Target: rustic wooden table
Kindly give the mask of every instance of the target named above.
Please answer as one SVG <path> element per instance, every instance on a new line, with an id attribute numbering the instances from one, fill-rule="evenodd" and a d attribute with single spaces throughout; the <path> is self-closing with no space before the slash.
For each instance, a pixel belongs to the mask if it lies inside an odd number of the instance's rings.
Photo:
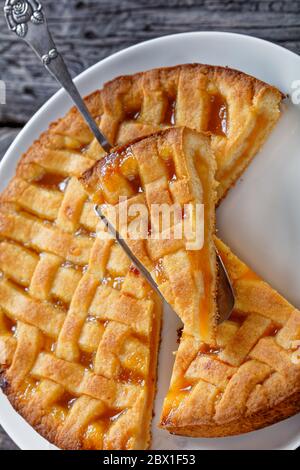
<path id="1" fill-rule="evenodd" d="M 175 0 L 43 0 L 54 36 L 74 76 L 101 59 L 119 50 L 142 41 L 163 35 L 188 31 L 214 30 L 244 33 L 272 41 L 295 52 L 300 53 L 300 0 Z M 0 157 L 25 123 L 58 88 L 54 81 L 43 70 L 33 54 L 29 53 L 24 44 L 18 41 L 8 31 L 0 12 L 0 79 L 5 81 L 7 88 L 6 105 L 0 105 Z M 0 427 L 0 450 L 17 448 Z"/>

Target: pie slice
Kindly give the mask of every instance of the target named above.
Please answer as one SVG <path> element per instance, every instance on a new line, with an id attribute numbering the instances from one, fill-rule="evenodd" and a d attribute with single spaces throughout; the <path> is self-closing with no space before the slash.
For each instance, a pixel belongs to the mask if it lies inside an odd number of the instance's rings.
<path id="1" fill-rule="evenodd" d="M 218 188 L 218 201 L 222 198 L 245 169 L 269 135 L 280 115 L 280 106 L 283 96 L 279 90 L 253 77 L 238 71 L 222 67 L 197 64 L 187 64 L 168 68 L 156 69 L 130 76 L 119 77 L 105 85 L 103 90 L 95 93 L 88 98 L 87 102 L 94 116 L 99 122 L 101 129 L 113 145 L 122 145 L 170 126 L 184 126 L 200 131 L 206 131 L 212 134 L 212 147 L 216 157 L 218 166 L 216 178 L 220 184 Z M 78 129 L 82 130 L 82 120 L 77 111 L 73 110 L 56 128 L 57 133 L 78 139 Z M 87 150 L 87 156 L 99 158 L 98 146 L 95 140 Z M 85 137 L 88 144 L 91 139 L 89 130 L 85 128 Z"/>
<path id="2" fill-rule="evenodd" d="M 85 188 L 114 226 L 122 216 L 129 222 L 127 227 L 118 227 L 121 233 L 134 253 L 152 275 L 163 295 L 181 318 L 187 331 L 208 342 L 214 342 L 217 319 L 215 298 L 216 286 L 216 259 L 213 235 L 215 223 L 215 162 L 211 151 L 209 138 L 187 128 L 173 128 L 140 140 L 126 147 L 122 147 L 98 162 L 84 174 L 81 180 Z M 141 223 L 141 214 L 145 223 L 146 233 L 130 230 Z M 162 215 L 155 217 L 160 209 L 166 209 Z"/>
<path id="3" fill-rule="evenodd" d="M 217 240 L 218 249 L 231 278 L 236 294 L 236 308 L 230 320 L 219 326 L 217 334 L 217 347 L 212 348 L 184 331 L 177 354 L 169 392 L 164 403 L 161 420 L 161 427 L 174 434 L 198 437 L 221 437 L 249 432 L 272 424 L 288 417 L 300 411 L 300 312 L 291 305 L 236 257 L 221 241 Z"/>

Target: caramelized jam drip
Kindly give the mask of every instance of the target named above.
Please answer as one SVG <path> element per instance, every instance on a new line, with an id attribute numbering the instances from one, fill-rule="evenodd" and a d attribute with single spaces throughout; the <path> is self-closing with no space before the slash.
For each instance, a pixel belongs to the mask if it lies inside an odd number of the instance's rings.
<path id="1" fill-rule="evenodd" d="M 45 337 L 43 345 L 43 351 L 48 352 L 46 353 L 51 353 L 55 351 L 56 344 L 53 340 L 52 338 L 46 337 Z"/>
<path id="2" fill-rule="evenodd" d="M 24 382 L 23 383 L 20 388 L 20 398 L 25 400 L 25 401 L 30 399 L 34 394 L 39 384 L 39 380 L 35 380 L 31 378 L 25 378 Z"/>
<path id="3" fill-rule="evenodd" d="M 89 450 L 102 450 L 103 444 L 103 435 L 105 430 L 103 424 L 104 423 L 99 422 L 98 423 L 94 423 L 89 425 L 83 437 L 84 443 L 85 443 L 85 447 Z"/>
<path id="4" fill-rule="evenodd" d="M 128 369 L 122 368 L 119 374 L 118 379 L 122 382 L 134 384 L 144 385 L 144 377 L 132 370 Z"/>
<path id="5" fill-rule="evenodd" d="M 176 114 L 176 100 L 172 100 L 171 98 L 168 98 L 168 106 L 167 106 L 163 122 L 164 125 L 169 126 L 174 126 L 175 124 L 176 118 L 175 120 Z"/>
<path id="6" fill-rule="evenodd" d="M 51 302 L 55 308 L 57 308 L 64 311 L 65 312 L 67 312 L 69 307 L 69 304 L 68 304 L 59 298 L 53 295 L 51 297 Z"/>
<path id="7" fill-rule="evenodd" d="M 172 386 L 167 395 L 164 407 L 164 415 L 162 418 L 162 425 L 166 425 L 172 417 L 172 410 L 176 410 L 187 395 L 191 392 L 192 388 L 192 384 L 183 377 L 180 377 L 176 382 L 172 384 Z"/>
<path id="8" fill-rule="evenodd" d="M 136 193 L 140 193 L 144 192 L 143 188 L 142 187 L 141 179 L 139 174 L 136 174 L 136 175 L 128 177 L 128 181 L 129 181 L 132 188 L 135 194 Z"/>
<path id="9" fill-rule="evenodd" d="M 69 178 L 67 178 L 63 176 L 55 174 L 46 173 L 34 182 L 44 187 L 47 189 L 55 189 L 60 191 L 63 192 L 65 191 L 68 184 Z"/>
<path id="10" fill-rule="evenodd" d="M 130 268 L 130 272 L 135 275 L 138 276 L 140 275 L 140 271 L 133 265 L 131 265 Z"/>
<path id="11" fill-rule="evenodd" d="M 94 366 L 95 353 L 90 353 L 84 352 L 82 351 L 80 355 L 80 364 L 87 370 L 93 370 Z"/>
<path id="12" fill-rule="evenodd" d="M 66 391 L 63 394 L 56 403 L 56 406 L 65 410 L 70 409 L 70 408 L 76 399 L 73 395 Z"/>
<path id="13" fill-rule="evenodd" d="M 205 344 L 203 343 L 200 348 L 199 353 L 199 355 L 218 355 L 221 351 L 221 349 L 216 347 L 210 346 L 212 345 Z"/>
<path id="14" fill-rule="evenodd" d="M 84 447 L 90 450 L 99 450 L 103 449 L 104 439 L 111 425 L 120 418 L 121 415 L 127 411 L 125 410 L 121 410 L 107 409 L 99 418 L 96 422 L 89 424 L 83 436 Z M 124 448 L 124 446 L 120 444 L 120 448 Z"/>
<path id="15" fill-rule="evenodd" d="M 161 258 L 156 264 L 154 269 L 155 279 L 158 285 L 162 284 L 167 281 L 167 278 L 163 264 L 163 260 Z"/>
<path id="16" fill-rule="evenodd" d="M 273 323 L 272 323 L 266 331 L 264 335 L 266 337 L 275 337 L 282 327 L 280 325 Z"/>
<path id="17" fill-rule="evenodd" d="M 164 161 L 167 172 L 169 182 L 177 180 L 176 169 L 173 159 L 169 159 Z"/>
<path id="18" fill-rule="evenodd" d="M 126 120 L 135 121 L 140 117 L 141 110 L 137 110 L 137 109 L 130 110 L 125 108 L 124 112 Z"/>
<path id="19" fill-rule="evenodd" d="M 119 181 L 113 177 L 121 176 L 125 178 L 128 182 L 134 194 L 143 192 L 143 189 L 141 179 L 138 168 L 138 164 L 136 159 L 134 156 L 130 147 L 121 152 L 109 155 L 102 160 L 100 168 L 100 173 L 102 182 L 108 190 L 113 192 L 117 189 L 115 181 Z"/>
<path id="20" fill-rule="evenodd" d="M 227 104 L 224 98 L 221 95 L 217 94 L 215 95 L 211 95 L 210 100 L 210 115 L 207 130 L 213 134 L 217 135 L 226 136 L 228 128 L 228 111 Z"/>
<path id="21" fill-rule="evenodd" d="M 229 319 L 229 320 L 234 322 L 236 323 L 240 326 L 244 323 L 247 318 L 247 315 L 236 310 L 234 310 L 231 315 Z"/>
<path id="22" fill-rule="evenodd" d="M 3 324 L 4 328 L 7 332 L 12 332 L 14 335 L 14 333 L 16 329 L 16 322 L 14 321 L 10 318 L 5 315 L 4 315 L 2 319 Z"/>
<path id="23" fill-rule="evenodd" d="M 50 415 L 57 421 L 61 422 L 61 423 L 65 421 L 67 414 L 67 408 L 64 408 L 60 406 L 54 405 L 51 409 Z"/>

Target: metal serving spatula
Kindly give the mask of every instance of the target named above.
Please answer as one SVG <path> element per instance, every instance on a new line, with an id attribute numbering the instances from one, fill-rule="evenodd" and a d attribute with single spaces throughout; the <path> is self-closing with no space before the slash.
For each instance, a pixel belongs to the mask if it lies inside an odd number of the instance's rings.
<path id="1" fill-rule="evenodd" d="M 41 3 L 37 0 L 6 0 L 4 8 L 4 12 L 9 29 L 14 32 L 30 46 L 41 60 L 43 65 L 65 90 L 69 95 L 82 115 L 98 142 L 106 152 L 110 152 L 112 147 L 100 130 L 97 124 L 89 112 L 73 81 L 64 61 L 57 49 L 47 25 L 47 20 Z M 219 269 L 219 285 L 217 298 L 219 310 L 220 322 L 228 319 L 234 307 L 235 300 L 232 286 L 228 274 L 222 261 L 219 255 L 217 254 Z M 153 279 L 150 273 L 139 261 L 132 252 L 123 238 L 109 222 L 103 214 L 100 207 L 96 205 L 95 209 L 97 214 L 102 220 L 109 230 L 115 237 L 128 256 L 158 294 L 162 297 L 157 285 Z"/>

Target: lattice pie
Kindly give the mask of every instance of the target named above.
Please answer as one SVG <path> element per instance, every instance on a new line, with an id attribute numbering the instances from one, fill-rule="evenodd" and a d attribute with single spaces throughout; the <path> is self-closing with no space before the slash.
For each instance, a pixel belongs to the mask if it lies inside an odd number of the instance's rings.
<path id="1" fill-rule="evenodd" d="M 128 207 L 138 204 L 145 208 L 147 219 L 147 231 L 149 226 L 153 233 L 146 233 L 145 239 L 126 240 L 133 252 L 151 273 L 162 293 L 181 318 L 188 332 L 199 337 L 204 341 L 213 342 L 217 318 L 215 301 L 216 283 L 216 257 L 213 237 L 215 222 L 215 165 L 208 137 L 186 128 L 173 128 L 154 135 L 117 150 L 100 161 L 91 169 L 86 172 L 81 180 L 94 202 L 100 205 L 113 224 L 108 207 L 118 209 L 119 215 L 124 205 L 120 198 L 127 198 Z M 196 204 L 204 204 L 204 245 L 200 244 L 197 249 L 189 250 L 183 229 L 183 222 L 187 222 L 187 217 L 193 217 L 192 224 L 201 223 L 196 218 Z M 180 213 L 174 222 L 169 216 L 163 227 L 156 227 L 158 239 L 154 239 L 153 224 L 150 215 L 155 204 L 160 205 L 164 204 L 170 208 L 177 202 Z M 133 225 L 138 214 L 126 217 Z M 194 240 L 197 233 L 192 233 Z M 128 232 L 122 235 L 127 237 Z"/>
<path id="2" fill-rule="evenodd" d="M 155 389 L 156 362 L 161 312 L 160 302 L 117 245 L 110 240 L 105 242 L 96 237 L 98 220 L 93 209 L 93 204 L 77 178 L 95 164 L 104 154 L 77 111 L 72 109 L 66 117 L 53 124 L 32 146 L 20 161 L 16 174 L 0 198 L 0 346 L 1 386 L 16 409 L 45 437 L 60 447 L 70 449 L 144 449 L 149 445 L 152 408 Z M 217 161 L 218 198 L 222 197 L 257 151 L 279 117 L 279 106 L 282 96 L 278 90 L 242 73 L 223 68 L 198 65 L 186 65 L 172 68 L 155 70 L 129 77 L 118 78 L 87 98 L 87 105 L 103 131 L 114 146 L 177 124 L 210 132 Z M 281 332 L 283 342 L 294 326 L 292 317 Z M 183 187 L 177 197 L 187 196 Z"/>
<path id="3" fill-rule="evenodd" d="M 176 357 L 170 389 L 164 404 L 160 425 L 172 433 L 198 437 L 216 437 L 244 433 L 269 425 L 288 417 L 300 411 L 300 313 L 243 263 L 218 239 L 217 246 L 231 278 L 237 296 L 235 310 L 230 320 L 218 326 L 217 347 L 211 348 L 184 331 Z"/>

